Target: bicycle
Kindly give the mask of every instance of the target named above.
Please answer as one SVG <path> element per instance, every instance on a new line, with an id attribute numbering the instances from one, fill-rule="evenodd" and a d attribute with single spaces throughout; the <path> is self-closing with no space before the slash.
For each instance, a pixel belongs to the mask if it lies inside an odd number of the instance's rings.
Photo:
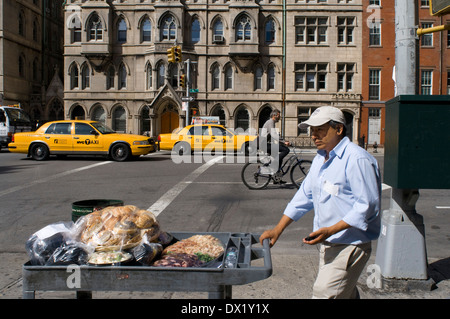
<path id="1" fill-rule="evenodd" d="M 255 161 L 250 161 L 243 166 L 241 173 L 241 177 L 244 184 L 250 189 L 263 189 L 269 184 L 271 180 L 276 181 L 275 172 L 271 170 L 270 164 L 274 158 L 267 154 L 263 154 Z M 294 146 L 294 155 L 290 156 L 287 160 L 285 160 L 280 169 L 282 177 L 283 176 L 290 172 L 290 177 L 292 184 L 299 188 L 304 179 L 309 171 L 312 161 L 303 159 L 301 158 L 300 153 L 296 153 L 296 149 Z"/>

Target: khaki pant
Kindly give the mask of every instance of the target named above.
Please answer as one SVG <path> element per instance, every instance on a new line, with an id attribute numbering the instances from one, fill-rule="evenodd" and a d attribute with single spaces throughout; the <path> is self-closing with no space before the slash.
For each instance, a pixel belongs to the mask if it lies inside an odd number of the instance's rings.
<path id="1" fill-rule="evenodd" d="M 329 243 L 323 243 L 320 248 L 320 253 L 319 272 L 313 287 L 313 299 L 330 299 L 339 298 L 344 299 L 359 298 L 359 294 L 356 285 L 357 281 L 365 266 L 371 254 L 371 242 L 358 245 L 333 244 Z"/>

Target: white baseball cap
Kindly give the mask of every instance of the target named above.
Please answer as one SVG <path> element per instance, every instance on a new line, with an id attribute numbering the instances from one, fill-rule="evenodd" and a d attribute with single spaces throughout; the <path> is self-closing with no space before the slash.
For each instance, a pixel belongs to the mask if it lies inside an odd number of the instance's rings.
<path id="1" fill-rule="evenodd" d="M 320 126 L 330 121 L 334 121 L 345 125 L 345 119 L 344 115 L 342 111 L 335 107 L 327 106 L 323 106 L 318 108 L 313 112 L 308 120 L 297 125 L 301 128 L 308 126 Z"/>

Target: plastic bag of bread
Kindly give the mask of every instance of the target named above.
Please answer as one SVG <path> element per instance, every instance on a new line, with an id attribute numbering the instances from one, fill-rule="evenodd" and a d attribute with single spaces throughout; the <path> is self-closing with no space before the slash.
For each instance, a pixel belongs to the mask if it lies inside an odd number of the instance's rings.
<path id="1" fill-rule="evenodd" d="M 150 212 L 146 210 L 142 210 L 135 206 L 130 205 L 124 206 L 116 206 L 108 207 L 84 216 L 77 226 L 80 230 L 80 239 L 83 243 L 95 247 L 95 251 L 115 251 L 119 250 L 130 249 L 138 245 L 144 236 L 148 237 L 150 242 L 158 238 L 160 231 L 159 225 L 154 215 Z"/>

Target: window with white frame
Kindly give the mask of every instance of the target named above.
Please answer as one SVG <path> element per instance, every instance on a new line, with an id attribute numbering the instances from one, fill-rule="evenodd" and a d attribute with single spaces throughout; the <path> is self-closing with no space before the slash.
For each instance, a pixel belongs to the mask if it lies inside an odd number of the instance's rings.
<path id="1" fill-rule="evenodd" d="M 212 78 L 212 90 L 216 90 L 220 88 L 220 70 L 218 65 L 215 65 L 212 70 L 212 74 L 211 72 Z"/>
<path id="2" fill-rule="evenodd" d="M 433 71 L 429 70 L 422 70 L 421 75 L 421 95 L 432 95 L 432 79 Z"/>
<path id="3" fill-rule="evenodd" d="M 142 21 L 141 28 L 141 42 L 151 42 L 151 22 L 149 18 L 147 17 Z"/>
<path id="4" fill-rule="evenodd" d="M 295 21 L 296 44 L 302 44 L 317 45 L 327 43 L 328 17 L 316 17 L 296 16 Z"/>
<path id="5" fill-rule="evenodd" d="M 328 69 L 328 64 L 324 63 L 295 63 L 295 89 L 298 91 L 321 91 L 326 90 L 326 80 Z"/>
<path id="6" fill-rule="evenodd" d="M 355 69 L 355 64 L 353 63 L 338 63 L 337 65 L 338 83 L 338 91 L 343 92 L 348 92 L 353 90 L 353 80 Z"/>
<path id="7" fill-rule="evenodd" d="M 338 35 L 338 44 L 342 45 L 346 45 L 353 44 L 354 42 L 353 35 L 356 22 L 356 18 L 354 17 L 338 17 L 337 19 Z"/>
<path id="8" fill-rule="evenodd" d="M 251 31 L 252 27 L 250 18 L 246 15 L 242 15 L 238 20 L 236 24 L 236 41 L 246 41 L 251 40 Z"/>
<path id="9" fill-rule="evenodd" d="M 369 29 L 369 45 L 372 46 L 380 46 L 381 44 L 381 23 L 377 22 L 373 23 L 372 23 L 370 28 Z"/>
<path id="10" fill-rule="evenodd" d="M 91 17 L 88 24 L 88 41 L 102 41 L 103 39 L 103 30 L 102 23 L 98 15 L 94 13 Z"/>
<path id="11" fill-rule="evenodd" d="M 369 72 L 369 100 L 380 100 L 380 88 L 381 70 L 377 69 L 370 69 Z"/>
<path id="12" fill-rule="evenodd" d="M 421 46 L 424 47 L 432 47 L 433 45 L 433 33 L 426 33 L 421 36 Z M 421 23 L 422 28 L 424 29 L 433 27 L 433 23 Z"/>
<path id="13" fill-rule="evenodd" d="M 267 72 L 267 89 L 270 90 L 274 90 L 275 88 L 275 69 L 274 65 L 269 65 Z"/>
<path id="14" fill-rule="evenodd" d="M 163 19 L 161 27 L 161 40 L 164 41 L 172 41 L 176 39 L 176 28 L 177 26 L 174 17 L 169 15 Z"/>
<path id="15" fill-rule="evenodd" d="M 83 90 L 90 87 L 90 70 L 87 64 L 85 64 L 82 66 L 81 73 L 81 80 L 82 88 Z"/>
<path id="16" fill-rule="evenodd" d="M 225 90 L 228 90 L 233 89 L 233 71 L 231 65 L 227 65 L 225 69 L 224 76 L 225 74 Z"/>

